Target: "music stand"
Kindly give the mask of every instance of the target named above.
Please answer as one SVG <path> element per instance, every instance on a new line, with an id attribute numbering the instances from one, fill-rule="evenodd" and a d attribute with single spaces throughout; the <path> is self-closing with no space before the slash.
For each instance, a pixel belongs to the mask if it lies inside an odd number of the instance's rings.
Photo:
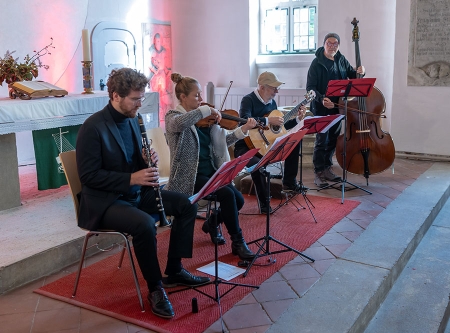
<path id="1" fill-rule="evenodd" d="M 211 209 L 211 202 L 214 201 L 214 210 L 217 210 L 216 196 L 213 194 L 219 189 L 231 183 L 237 175 L 245 166 L 252 157 L 257 153 L 259 149 L 252 149 L 244 154 L 230 161 L 226 162 L 221 166 L 201 189 L 198 193 L 188 198 L 193 204 L 204 198 L 204 199 L 208 200 L 208 209 Z M 193 289 L 202 294 L 217 302 L 220 308 L 220 302 L 219 283 L 233 286 L 221 296 L 224 296 L 238 286 L 254 288 L 258 289 L 260 287 L 254 285 L 234 283 L 232 282 L 224 281 L 218 277 L 218 243 L 216 240 L 215 245 L 215 274 L 214 279 L 206 284 L 200 286 L 183 288 L 169 293 L 170 294 L 189 289 Z M 215 287 L 215 296 L 212 296 L 196 288 L 204 287 L 213 283 Z M 217 214 L 214 214 L 214 227 L 217 227 Z"/>
<path id="2" fill-rule="evenodd" d="M 302 130 L 308 130 L 306 134 L 324 133 L 337 122 L 345 116 L 342 115 L 331 115 L 327 116 L 318 116 L 310 117 L 306 118 L 296 126 L 289 131 L 289 133 L 296 132 L 301 129 Z M 283 206 L 292 200 L 294 200 L 299 204 L 301 208 L 298 208 L 293 202 L 298 211 L 302 208 L 305 209 L 295 198 L 296 194 L 302 194 L 306 204 L 315 222 L 317 223 L 315 216 L 312 211 L 311 206 L 315 208 L 313 204 L 307 196 L 306 193 L 308 189 L 304 185 L 302 179 L 303 150 L 302 145 L 303 139 L 299 142 L 300 148 L 299 152 L 300 160 L 300 169 L 299 182 L 300 192 L 294 192 L 294 194 L 290 193 L 291 194 L 285 193 L 286 197 L 286 200 L 272 211 L 273 213 Z"/>
<path id="3" fill-rule="evenodd" d="M 270 164 L 282 161 L 291 153 L 294 148 L 302 139 L 307 132 L 307 130 L 301 130 L 277 138 L 270 149 L 256 165 L 252 167 L 251 172 L 261 172 L 266 176 L 267 187 L 266 206 L 270 208 L 270 172 L 265 168 Z M 284 252 L 292 251 L 314 262 L 314 260 L 301 252 L 281 242 L 270 235 L 270 211 L 267 209 L 266 218 L 266 235 L 247 244 L 257 243 L 259 248 L 255 255 L 255 256 L 248 266 L 243 276 L 246 277 L 250 269 L 253 265 L 256 259 L 262 257 Z M 286 249 L 271 252 L 269 244 L 271 240 L 284 247 Z M 263 250 L 265 253 L 260 254 Z M 261 245 L 258 243 L 262 241 Z"/>
<path id="4" fill-rule="evenodd" d="M 341 203 L 344 204 L 344 194 L 346 190 L 350 190 L 359 189 L 364 191 L 369 194 L 373 193 L 357 185 L 352 183 L 347 180 L 347 173 L 346 158 L 347 112 L 348 96 L 357 97 L 368 97 L 373 88 L 376 78 L 359 78 L 361 79 L 333 80 L 329 81 L 326 96 L 329 97 L 341 97 L 344 101 L 344 116 L 345 120 L 343 150 L 342 154 L 343 158 L 343 177 L 339 181 L 321 188 L 318 191 L 332 187 L 336 189 L 340 189 L 336 185 L 340 183 L 342 195 Z M 353 186 L 353 188 L 346 188 L 346 184 Z"/>

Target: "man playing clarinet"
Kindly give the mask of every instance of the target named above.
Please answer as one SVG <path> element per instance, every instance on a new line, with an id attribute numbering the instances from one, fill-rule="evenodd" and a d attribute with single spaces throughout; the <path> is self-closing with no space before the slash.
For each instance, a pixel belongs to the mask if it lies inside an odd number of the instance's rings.
<path id="1" fill-rule="evenodd" d="M 137 117 L 137 112 L 144 98 L 144 92 L 149 80 L 143 74 L 129 68 L 122 68 L 111 72 L 107 84 L 110 101 L 105 108 L 89 117 L 79 129 L 76 146 L 76 157 L 79 176 L 82 184 L 78 222 L 79 226 L 88 230 L 111 229 L 127 233 L 132 236 L 135 255 L 149 290 L 148 299 L 154 314 L 164 318 L 171 318 L 175 315 L 172 306 L 163 288 L 180 285 L 189 286 L 198 286 L 209 282 L 209 278 L 193 275 L 182 267 L 181 258 L 192 258 L 194 224 L 197 212 L 196 206 L 191 204 L 187 196 L 183 194 L 164 190 L 160 192 L 166 214 L 174 217 L 171 231 L 167 265 L 165 271 L 167 277 L 163 278 L 158 264 L 155 220 L 149 215 L 158 213 L 157 192 L 154 188 L 158 186 L 158 154 L 150 148 L 150 162 L 143 152 L 142 138 Z"/>

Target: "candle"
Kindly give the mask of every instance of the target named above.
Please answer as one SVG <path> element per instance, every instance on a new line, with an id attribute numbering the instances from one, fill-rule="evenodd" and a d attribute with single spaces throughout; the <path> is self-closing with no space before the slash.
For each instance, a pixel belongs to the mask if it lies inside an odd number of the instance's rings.
<path id="1" fill-rule="evenodd" d="M 89 38 L 89 33 L 87 29 L 83 29 L 82 32 L 82 38 L 83 56 L 83 61 L 91 61 L 90 43 Z"/>

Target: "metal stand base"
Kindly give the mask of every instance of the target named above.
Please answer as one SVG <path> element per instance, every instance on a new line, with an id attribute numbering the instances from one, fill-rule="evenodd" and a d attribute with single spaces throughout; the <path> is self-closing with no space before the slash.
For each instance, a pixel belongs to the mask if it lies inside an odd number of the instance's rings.
<path id="1" fill-rule="evenodd" d="M 311 205 L 314 209 L 315 207 L 306 194 L 306 190 L 302 190 L 301 192 L 289 192 L 281 191 L 282 194 L 284 194 L 285 198 L 279 205 L 272 210 L 272 214 L 276 212 L 278 210 L 289 203 L 292 203 L 297 210 L 298 211 L 303 210 L 301 209 L 306 209 L 297 199 L 296 197 L 301 194 L 303 197 L 305 201 L 305 203 L 309 210 L 316 224 L 317 222 L 312 210 Z"/>
<path id="2" fill-rule="evenodd" d="M 305 258 L 306 258 L 312 262 L 316 261 L 315 260 L 295 249 L 274 238 L 270 234 L 270 214 L 269 209 L 266 214 L 266 234 L 265 236 L 247 243 L 249 244 L 256 243 L 259 247 L 253 259 L 248 266 L 243 276 L 247 276 L 248 272 L 255 263 L 256 259 L 274 254 L 292 251 Z M 259 170 L 265 175 L 267 184 L 267 188 L 268 190 L 266 204 L 267 202 L 267 207 L 270 207 L 270 173 L 264 167 Z M 270 241 L 273 241 L 278 244 L 286 248 L 282 250 L 272 251 L 270 249 Z M 271 261 L 270 257 L 268 261 Z M 261 240 L 263 242 L 260 244 Z M 275 261 L 271 262 L 274 263 Z"/>
<path id="3" fill-rule="evenodd" d="M 369 194 L 372 194 L 372 192 L 354 184 L 348 181 L 345 178 L 333 184 L 330 184 L 324 187 L 317 189 L 317 191 L 320 191 L 325 189 L 332 188 L 339 190 L 341 190 L 342 194 L 341 202 L 343 205 L 344 201 L 344 192 L 353 190 L 358 189 L 359 189 Z M 346 187 L 346 184 L 348 184 L 353 187 Z"/>
<path id="4" fill-rule="evenodd" d="M 218 277 L 218 242 L 216 241 L 214 246 L 215 250 L 215 275 L 213 280 L 203 285 L 194 287 L 187 287 L 172 291 L 167 294 L 172 294 L 190 289 L 194 290 L 218 303 L 221 321 L 222 328 L 222 332 L 225 332 L 223 321 L 222 311 L 220 302 L 221 298 L 230 292 L 235 288 L 239 286 L 252 288 L 259 289 L 259 286 L 247 284 L 243 284 L 224 281 Z M 214 202 L 214 211 L 217 211 L 217 203 L 216 198 L 213 194 L 207 197 L 208 203 L 208 212 L 212 211 L 211 210 L 211 203 Z M 208 294 L 199 289 L 210 285 L 214 285 L 215 289 L 214 296 Z M 232 287 L 221 295 L 219 291 L 219 285 L 221 284 L 232 286 Z M 217 214 L 213 214 L 215 215 L 214 222 L 215 227 L 217 227 Z"/>
<path id="5" fill-rule="evenodd" d="M 345 97 L 343 97 L 344 103 L 344 116 L 345 121 L 344 132 L 344 140 L 342 156 L 343 156 L 343 175 L 341 180 L 318 189 L 318 191 L 330 188 L 340 189 L 335 185 L 339 184 L 342 193 L 341 202 L 342 205 L 344 202 L 344 196 L 345 191 L 353 190 L 358 189 L 362 190 L 369 194 L 373 193 L 356 185 L 352 183 L 347 181 L 346 155 L 346 142 L 347 140 L 345 136 L 347 133 L 347 106 L 348 102 L 347 98 L 348 92 L 347 90 Z M 345 188 L 346 183 L 354 187 L 352 188 Z M 349 91 L 350 84 L 347 88 Z"/>

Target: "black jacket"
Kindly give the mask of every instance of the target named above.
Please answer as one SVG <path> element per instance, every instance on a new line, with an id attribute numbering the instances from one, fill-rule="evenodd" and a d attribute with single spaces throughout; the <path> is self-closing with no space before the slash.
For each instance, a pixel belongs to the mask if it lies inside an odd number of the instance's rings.
<path id="1" fill-rule="evenodd" d="M 79 176 L 82 184 L 78 220 L 78 226 L 92 231 L 97 229 L 105 211 L 121 195 L 129 192 L 131 174 L 123 171 L 127 167 L 126 150 L 118 129 L 109 109 L 111 107 L 110 103 L 102 110 L 93 114 L 82 125 L 78 133 L 76 147 L 76 157 Z M 139 147 L 140 152 L 142 149 L 142 139 L 137 118 L 131 119 L 134 135 Z M 143 169 L 147 166 L 140 153 L 139 168 Z"/>
<path id="2" fill-rule="evenodd" d="M 324 107 L 322 102 L 325 96 L 329 80 L 329 75 L 327 67 L 325 65 L 324 47 L 319 47 L 315 53 L 316 57 L 312 62 L 308 71 L 306 87 L 307 91 L 314 90 L 316 94 L 315 100 L 312 101 L 310 105 L 310 109 L 313 114 L 318 116 L 322 116 L 339 113 L 338 108 L 328 109 Z M 356 78 L 356 71 L 342 54 L 338 51 L 335 56 L 335 62 L 338 67 L 338 74 L 341 79 L 349 79 Z"/>

